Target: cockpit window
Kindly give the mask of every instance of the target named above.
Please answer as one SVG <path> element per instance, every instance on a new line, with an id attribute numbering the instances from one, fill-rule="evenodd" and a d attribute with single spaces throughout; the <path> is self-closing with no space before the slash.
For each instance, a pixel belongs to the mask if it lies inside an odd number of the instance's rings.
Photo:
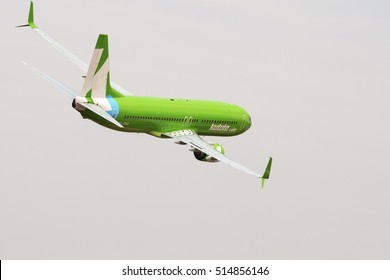
<path id="1" fill-rule="evenodd" d="M 251 123 L 251 118 L 252 117 L 248 116 L 248 122 Z"/>

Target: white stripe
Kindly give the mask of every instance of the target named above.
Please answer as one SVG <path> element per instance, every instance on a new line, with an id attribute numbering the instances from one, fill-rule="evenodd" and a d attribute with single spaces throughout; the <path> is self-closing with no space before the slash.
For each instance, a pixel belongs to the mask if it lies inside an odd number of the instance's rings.
<path id="1" fill-rule="evenodd" d="M 106 96 L 107 82 L 107 77 L 109 70 L 109 60 L 107 57 L 107 59 L 99 70 L 94 76 L 92 80 L 92 97 L 95 98 L 105 98 Z"/>
<path id="2" fill-rule="evenodd" d="M 103 49 L 95 49 L 93 53 L 86 77 L 81 91 L 81 95 L 84 96 L 93 88 L 93 83 L 94 75 L 96 71 L 98 64 L 103 53 Z"/>

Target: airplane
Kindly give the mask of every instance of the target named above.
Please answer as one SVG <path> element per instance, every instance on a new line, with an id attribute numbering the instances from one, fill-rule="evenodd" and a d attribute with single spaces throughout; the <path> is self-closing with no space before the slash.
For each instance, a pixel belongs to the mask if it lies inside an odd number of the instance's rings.
<path id="1" fill-rule="evenodd" d="M 28 23 L 16 27 L 29 27 L 36 32 L 63 55 L 86 73 L 85 80 L 80 93 L 74 90 L 40 71 L 36 68 L 22 61 L 28 68 L 67 94 L 73 99 L 72 104 L 73 108 L 79 112 L 83 118 L 88 119 L 105 127 L 122 132 L 145 133 L 156 137 L 173 139 L 174 143 L 182 145 L 189 145 L 196 159 L 203 162 L 220 162 L 261 179 L 263 189 L 265 180 L 269 179 L 273 157 L 270 157 L 263 175 L 259 174 L 228 158 L 225 154 L 224 148 L 220 144 L 207 142 L 199 136 L 235 136 L 243 133 L 251 127 L 251 116 L 242 108 L 233 104 L 218 101 L 198 100 L 136 96 L 110 80 L 108 38 L 107 34 L 100 34 L 95 47 L 89 66 L 53 39 L 34 23 L 34 4 L 31 0 L 29 10 Z"/>

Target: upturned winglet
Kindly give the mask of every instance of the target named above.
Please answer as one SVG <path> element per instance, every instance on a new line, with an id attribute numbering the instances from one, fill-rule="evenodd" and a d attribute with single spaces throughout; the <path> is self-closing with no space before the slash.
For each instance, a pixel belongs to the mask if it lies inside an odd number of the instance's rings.
<path id="1" fill-rule="evenodd" d="M 34 29 L 39 27 L 35 24 L 34 19 L 34 14 L 33 1 L 30 1 L 30 6 L 28 20 L 28 24 L 20 25 L 16 27 L 25 27 L 29 26 L 33 29 Z"/>
<path id="2" fill-rule="evenodd" d="M 270 158 L 267 165 L 266 169 L 262 177 L 260 177 L 260 178 L 262 182 L 262 190 L 264 187 L 264 183 L 266 179 L 269 179 L 270 175 L 271 168 L 272 164 L 272 157 L 270 157 Z"/>

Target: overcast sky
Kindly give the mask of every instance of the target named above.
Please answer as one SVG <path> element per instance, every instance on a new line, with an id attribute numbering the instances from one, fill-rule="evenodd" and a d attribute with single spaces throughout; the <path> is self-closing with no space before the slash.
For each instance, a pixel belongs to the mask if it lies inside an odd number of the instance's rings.
<path id="1" fill-rule="evenodd" d="M 207 137 L 211 141 L 222 144 L 228 156 L 249 168 L 263 172 L 269 156 L 275 158 L 271 175 L 263 191 L 258 179 L 224 165 L 198 162 L 186 147 L 146 135 L 115 132 L 83 119 L 72 107 L 68 97 L 19 63 L 22 59 L 77 90 L 81 90 L 83 73 L 30 29 L 15 29 L 15 25 L 27 23 L 28 0 L 3 0 L 0 18 L 2 61 L 0 72 L 2 87 L 1 94 L 0 259 L 322 259 L 390 259 L 390 124 L 390 1 L 282 1 L 152 0 L 68 1 L 35 0 L 35 16 L 37 25 L 83 60 L 89 62 L 99 33 L 109 34 L 112 80 L 138 95 L 218 100 L 230 102 L 243 107 L 251 114 L 253 125 L 244 135 L 228 138 Z"/>

